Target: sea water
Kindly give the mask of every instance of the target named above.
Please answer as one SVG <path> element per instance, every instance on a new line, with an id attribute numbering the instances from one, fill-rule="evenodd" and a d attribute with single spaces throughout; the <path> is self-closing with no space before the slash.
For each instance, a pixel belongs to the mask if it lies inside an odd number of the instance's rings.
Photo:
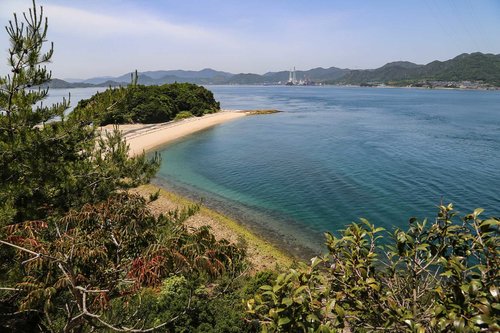
<path id="1" fill-rule="evenodd" d="M 484 207 L 486 215 L 500 215 L 500 91 L 478 91 L 326 87 L 240 86 L 208 86 L 225 109 L 248 109 L 273 108 L 284 112 L 276 114 L 246 117 L 220 125 L 177 141 L 161 149 L 162 165 L 155 181 L 232 216 L 276 243 L 305 256 L 324 251 L 323 231 L 337 232 L 351 222 L 363 217 L 388 230 L 407 227 L 409 217 L 434 219 L 439 203 L 453 202 L 461 213 L 467 213 L 477 207 Z M 52 89 L 44 105 L 59 102 L 71 93 L 71 106 L 105 88 L 81 88 L 77 89 Z"/>
<path id="2" fill-rule="evenodd" d="M 92 97 L 95 93 L 101 92 L 107 89 L 106 87 L 88 87 L 86 88 L 81 88 L 59 89 L 50 89 L 47 97 L 43 101 L 43 105 L 48 106 L 53 105 L 57 103 L 62 103 L 64 100 L 69 103 L 69 108 L 65 111 L 66 115 L 73 111 L 73 110 L 81 99 L 88 99 Z"/>
<path id="3" fill-rule="evenodd" d="M 486 215 L 500 216 L 500 91 L 479 91 L 341 87 L 227 86 L 209 86 L 222 107 L 228 109 L 277 109 L 284 112 L 278 114 L 250 116 L 220 125 L 177 141 L 161 149 L 162 165 L 157 177 L 157 182 L 206 203 L 247 224 L 272 240 L 286 246 L 296 253 L 323 252 L 323 231 L 337 232 L 349 223 L 362 217 L 391 231 L 397 228 L 406 228 L 410 217 L 434 219 L 438 204 L 452 202 L 461 213 L 467 213 L 478 207 L 484 208 Z"/>

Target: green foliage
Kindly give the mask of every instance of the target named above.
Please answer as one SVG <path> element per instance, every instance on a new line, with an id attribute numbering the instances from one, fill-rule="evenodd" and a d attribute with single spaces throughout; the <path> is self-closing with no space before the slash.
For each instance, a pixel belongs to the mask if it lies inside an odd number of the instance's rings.
<path id="1" fill-rule="evenodd" d="M 159 189 L 155 192 L 150 194 L 149 197 L 149 202 L 152 202 L 158 200 L 158 199 L 160 195 L 160 189 Z"/>
<path id="2" fill-rule="evenodd" d="M 441 63 L 435 62 L 437 66 L 440 70 L 430 77 L 438 80 L 449 81 L 460 81 L 464 80 L 475 81 L 481 81 L 498 86 L 500 85 L 500 59 L 499 55 L 476 53 L 469 54 L 463 54 L 455 58 L 450 61 Z"/>
<path id="3" fill-rule="evenodd" d="M 170 332 L 197 332 L 202 333 L 235 332 L 256 332 L 260 329 L 258 321 L 246 321 L 245 316 L 245 308 L 241 300 L 251 295 L 246 288 L 247 284 L 259 287 L 266 281 L 268 276 L 275 274 L 270 272 L 251 277 L 241 275 L 223 274 L 220 279 L 209 281 L 206 276 L 199 275 L 171 276 L 164 280 L 159 290 L 147 289 L 142 290 L 140 296 L 133 299 L 123 298 L 111 302 L 111 307 L 107 313 L 108 320 L 112 321 L 118 318 L 122 320 L 125 327 L 128 323 L 139 323 L 145 327 L 152 327 L 164 322 L 169 322 L 161 329 Z"/>
<path id="4" fill-rule="evenodd" d="M 155 287 L 163 284 L 163 291 L 157 295 L 158 315 L 147 322 L 152 327 L 173 325 L 181 313 L 189 311 L 192 285 L 182 294 L 184 281 L 199 280 L 197 286 L 216 280 L 220 275 L 235 276 L 244 268 L 244 252 L 223 240 L 217 241 L 206 227 L 189 231 L 182 222 L 197 212 L 197 207 L 189 207 L 185 210 L 172 212 L 165 216 L 154 217 L 142 197 L 122 193 L 110 196 L 106 201 L 96 204 L 87 204 L 77 211 L 71 211 L 62 218 L 45 221 L 31 221 L 9 226 L 4 244 L 15 248 L 16 265 L 12 267 L 23 278 L 16 283 L 15 298 L 11 299 L 20 311 L 35 310 L 43 314 L 42 325 L 50 330 L 71 332 L 86 327 L 107 327 L 111 329 L 121 329 L 126 326 L 140 324 L 141 317 L 114 315 L 112 304 L 138 304 L 130 308 L 132 312 L 150 310 L 139 306 L 144 293 L 143 287 Z M 204 297 L 199 297 L 199 302 L 203 303 Z M 106 321 L 103 317 L 114 321 Z"/>
<path id="5" fill-rule="evenodd" d="M 411 219 L 408 231 L 397 230 L 392 234 L 393 244 L 380 241 L 383 228 L 376 228 L 366 220 L 351 224 L 338 238 L 327 232 L 326 241 L 330 254 L 324 258 L 313 258 L 311 265 L 282 274 L 270 285 L 263 286 L 260 291 L 247 301 L 247 309 L 251 317 L 259 318 L 264 331 L 283 332 L 326 332 L 346 329 L 351 331 L 432 332 L 456 331 L 461 332 L 498 331 L 500 318 L 500 276 L 498 268 L 500 263 L 500 220 L 496 218 L 480 219 L 481 208 L 459 220 L 451 205 L 440 206 L 438 216 L 434 223 Z"/>
<path id="6" fill-rule="evenodd" d="M 245 283 L 243 293 L 248 296 L 252 296 L 258 291 L 261 286 L 270 284 L 274 280 L 275 280 L 278 275 L 277 271 L 273 271 L 267 270 L 269 271 L 261 271 L 256 273 L 249 281 Z"/>
<path id="7" fill-rule="evenodd" d="M 52 49 L 45 53 L 41 52 L 48 25 L 33 3 L 33 9 L 26 15 L 24 24 L 18 21 L 16 15 L 7 30 L 10 37 L 9 61 L 13 74 L 0 78 L 0 279 L 0 331 L 86 332 L 97 330 L 130 331 L 129 327 L 142 331 L 136 325 L 144 322 L 131 315 L 125 325 L 123 317 L 113 315 L 113 304 L 137 304 L 138 308 L 129 308 L 133 313 L 145 310 L 140 305 L 152 289 L 160 286 L 165 278 L 182 288 L 184 280 L 200 288 L 217 280 L 223 275 L 234 279 L 244 268 L 244 251 L 224 240 L 216 240 L 207 227 L 190 230 L 182 222 L 197 212 L 199 207 L 195 206 L 158 216 L 152 214 L 143 198 L 127 194 L 126 189 L 147 182 L 159 166 L 158 158 L 148 161 L 142 156 L 129 158 L 127 146 L 118 131 L 101 135 L 95 126 L 95 115 L 126 101 L 130 104 L 141 97 L 140 91 L 147 89 L 134 84 L 105 95 L 109 99 L 73 117 L 65 118 L 66 102 L 50 107 L 36 105 L 47 95 L 47 90 L 32 88 L 45 84 L 51 76 L 42 65 L 50 60 Z M 155 318 L 150 328 L 165 327 L 180 318 L 176 307 L 172 307 L 159 294 L 164 316 Z M 163 95 L 158 102 L 152 94 L 147 102 L 162 103 L 176 96 L 182 101 L 195 94 L 196 89 L 179 84 L 168 98 Z M 194 113 L 199 112 L 204 105 L 195 100 L 186 102 Z M 182 314 L 191 308 L 185 303 Z"/>
<path id="8" fill-rule="evenodd" d="M 201 116 L 207 113 L 217 112 L 220 108 L 219 103 L 215 101 L 211 92 L 203 87 L 188 83 L 174 83 L 157 86 L 131 85 L 127 87 L 110 88 L 103 92 L 95 95 L 89 99 L 80 101 L 74 112 L 70 115 L 70 119 L 92 118 L 98 125 L 133 123 L 154 123 L 165 122 L 175 119 L 182 119 L 188 115 Z"/>
<path id="9" fill-rule="evenodd" d="M 322 304 L 325 298 L 328 294 L 328 289 L 317 288 L 318 285 L 325 285 L 325 281 L 323 276 L 315 271 L 316 267 L 322 260 L 315 258 L 311 266 L 307 268 L 304 263 L 296 269 L 292 269 L 287 273 L 283 273 L 278 276 L 272 285 L 265 285 L 260 288 L 260 292 L 256 294 L 254 298 L 247 301 L 247 306 L 249 314 L 260 317 L 263 331 L 295 332 L 300 331 L 306 332 L 311 331 L 320 331 L 328 329 L 328 322 L 324 320 L 327 314 Z"/>
<path id="10" fill-rule="evenodd" d="M 190 118 L 194 116 L 191 112 L 187 111 L 183 111 L 181 112 L 180 112 L 176 115 L 174 120 L 176 120 L 176 121 L 185 119 Z"/>
<path id="11" fill-rule="evenodd" d="M 63 213 L 73 207 L 78 207 L 87 202 L 98 202 L 114 191 L 146 182 L 155 173 L 160 163 L 157 157 L 148 162 L 143 155 L 135 158 L 128 158 L 126 146 L 118 132 L 101 137 L 89 119 L 82 118 L 78 121 L 65 118 L 64 113 L 68 106 L 67 102 L 50 106 L 43 106 L 42 101 L 48 93 L 47 89 L 35 88 L 50 80 L 50 74 L 44 66 L 52 57 L 52 48 L 43 54 L 43 45 L 46 40 L 47 22 L 43 15 L 43 10 L 34 7 L 24 17 L 26 22 L 21 23 L 15 14 L 7 29 L 11 43 L 8 60 L 13 73 L 0 79 L 0 149 L 2 158 L 0 160 L 0 226 L 35 219 L 44 218 L 50 214 Z"/>

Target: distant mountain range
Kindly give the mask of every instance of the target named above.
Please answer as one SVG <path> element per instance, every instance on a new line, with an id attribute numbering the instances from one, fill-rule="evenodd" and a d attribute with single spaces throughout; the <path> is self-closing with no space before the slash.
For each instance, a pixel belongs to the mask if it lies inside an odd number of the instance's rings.
<path id="1" fill-rule="evenodd" d="M 199 71 L 175 70 L 164 70 L 140 72 L 138 74 L 138 83 L 148 85 L 169 83 L 178 82 L 186 82 L 202 84 L 214 84 L 223 83 L 235 74 L 209 69 L 204 69 Z M 83 80 L 75 79 L 67 79 L 68 83 L 76 85 L 84 85 L 89 84 L 97 86 L 119 85 L 131 83 L 132 73 L 133 72 L 117 77 L 111 77 L 107 76 L 101 77 L 97 77 Z"/>
<path id="2" fill-rule="evenodd" d="M 347 84 L 362 85 L 383 84 L 399 86 L 404 85 L 420 85 L 435 81 L 444 82 L 462 82 L 467 81 L 480 82 L 485 86 L 491 86 L 500 87 L 500 55 L 477 53 L 469 54 L 465 53 L 446 61 L 434 61 L 425 65 L 420 65 L 405 61 L 391 62 L 377 69 L 355 70 L 332 67 L 328 68 L 316 68 L 305 71 L 295 71 L 298 80 L 324 84 Z M 139 84 L 152 85 L 177 82 L 187 82 L 199 84 L 285 84 L 289 78 L 289 71 L 269 72 L 262 75 L 250 73 L 235 74 L 209 69 L 205 69 L 198 71 L 174 70 L 166 70 L 139 72 L 138 79 Z M 125 85 L 131 82 L 131 72 L 118 77 L 98 77 L 84 80 L 74 79 L 61 80 L 53 79 L 49 85 L 53 88 L 70 88 L 100 86 L 112 86 Z"/>

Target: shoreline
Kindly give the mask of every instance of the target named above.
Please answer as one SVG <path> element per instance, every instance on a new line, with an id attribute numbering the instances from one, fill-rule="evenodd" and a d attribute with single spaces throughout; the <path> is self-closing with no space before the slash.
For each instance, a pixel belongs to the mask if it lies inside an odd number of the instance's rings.
<path id="1" fill-rule="evenodd" d="M 201 204 L 199 212 L 189 218 L 185 221 L 185 225 L 189 228 L 198 228 L 202 226 L 209 226 L 212 233 L 217 239 L 225 239 L 232 243 L 241 245 L 245 248 L 247 255 L 247 259 L 250 263 L 249 271 L 252 275 L 263 270 L 289 268 L 300 260 L 285 252 L 285 250 L 270 242 L 260 235 L 251 230 L 239 222 Z M 143 196 L 146 200 L 154 193 L 159 192 L 159 197 L 154 201 L 148 203 L 148 205 L 155 215 L 168 211 L 198 204 L 197 202 L 166 189 L 158 185 L 149 183 L 131 190 L 131 192 Z"/>
<path id="2" fill-rule="evenodd" d="M 284 248 L 270 242 L 263 236 L 234 219 L 201 204 L 201 210 L 185 222 L 188 227 L 195 228 L 205 225 L 209 225 L 215 237 L 219 239 L 224 238 L 233 243 L 244 244 L 247 251 L 247 258 L 253 267 L 249 270 L 253 273 L 268 269 L 275 269 L 276 267 L 287 268 L 300 260 L 291 254 Z M 186 136 L 216 125 L 251 115 L 265 114 L 277 112 L 276 110 L 227 110 L 199 117 L 194 117 L 178 121 L 156 124 L 141 124 L 119 125 L 118 128 L 122 133 L 130 149 L 129 155 L 134 156 L 151 151 L 159 147 Z M 160 191 L 159 199 L 149 204 L 154 213 L 157 214 L 188 205 L 195 205 L 194 201 L 156 184 L 150 183 L 131 190 L 141 195 L 147 199 L 150 194 Z M 102 128 L 103 131 L 110 131 L 114 129 L 114 125 L 108 125 Z"/>
<path id="3" fill-rule="evenodd" d="M 262 239 L 272 244 L 290 257 L 300 261 L 309 261 L 310 258 L 323 255 L 325 249 L 322 245 L 318 246 L 316 236 L 323 240 L 323 235 L 305 235 L 301 230 L 296 228 L 294 221 L 285 218 L 281 215 L 274 216 L 268 212 L 259 211 L 243 204 L 239 204 L 229 199 L 198 189 L 198 191 L 188 185 L 172 182 L 160 176 L 158 176 L 152 179 L 151 184 L 159 187 L 193 202 L 200 202 L 205 207 L 235 221 L 241 226 Z"/>
<path id="4" fill-rule="evenodd" d="M 118 125 L 117 127 L 122 133 L 126 142 L 129 146 L 129 156 L 135 156 L 150 151 L 156 148 L 188 135 L 208 128 L 220 124 L 246 116 L 249 111 L 233 110 L 228 110 L 210 114 L 200 117 L 192 117 L 178 121 L 171 121 L 166 123 L 148 124 L 130 124 Z M 113 130 L 116 125 L 107 125 L 101 128 L 104 132 Z"/>

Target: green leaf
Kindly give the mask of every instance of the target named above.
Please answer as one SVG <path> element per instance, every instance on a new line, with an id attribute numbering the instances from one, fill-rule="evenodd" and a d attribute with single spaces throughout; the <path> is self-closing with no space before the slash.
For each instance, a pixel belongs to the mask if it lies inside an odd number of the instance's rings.
<path id="1" fill-rule="evenodd" d="M 465 326 L 465 322 L 463 318 L 459 317 L 460 318 L 456 318 L 453 322 L 453 325 L 456 331 L 461 332 Z"/>
<path id="2" fill-rule="evenodd" d="M 295 297 L 296 296 L 298 295 L 308 288 L 307 286 L 306 286 L 302 286 L 298 287 L 297 289 L 295 289 L 293 293 Z"/>
<path id="3" fill-rule="evenodd" d="M 378 292 L 379 290 L 380 292 L 380 285 L 376 283 L 370 283 L 369 286 L 373 289 Z"/>
<path id="4" fill-rule="evenodd" d="M 282 317 L 280 318 L 279 318 L 278 322 L 278 326 L 282 326 L 287 324 L 291 322 L 291 319 L 288 317 Z"/>
<path id="5" fill-rule="evenodd" d="M 448 277 L 448 278 L 452 276 L 453 274 L 454 273 L 450 270 L 449 270 L 445 272 L 440 274 L 442 276 Z"/>
<path id="6" fill-rule="evenodd" d="M 500 220 L 494 219 L 486 219 L 488 220 L 484 220 L 480 223 L 482 227 L 484 225 L 500 226 Z"/>
<path id="7" fill-rule="evenodd" d="M 263 295 L 268 295 L 272 297 L 274 299 L 276 298 L 276 294 L 272 291 L 266 291 L 261 294 Z"/>
<path id="8" fill-rule="evenodd" d="M 319 257 L 315 257 L 311 259 L 311 268 L 314 268 L 319 264 L 323 262 L 324 261 L 319 258 Z"/>
<path id="9" fill-rule="evenodd" d="M 497 300 L 499 299 L 499 291 L 498 287 L 497 287 L 493 285 L 491 285 L 489 289 L 490 293 L 496 301 Z"/>
<path id="10" fill-rule="evenodd" d="M 285 273 L 281 273 L 283 274 L 279 274 L 276 280 L 276 283 L 279 284 L 285 279 L 286 275 Z"/>
<path id="11" fill-rule="evenodd" d="M 302 296 L 297 296 L 299 297 L 294 297 L 293 301 L 298 304 L 303 304 L 304 302 L 304 297 Z"/>
<path id="12" fill-rule="evenodd" d="M 478 325 L 489 324 L 490 322 L 490 320 L 488 316 L 483 314 L 482 315 L 478 315 L 471 318 L 471 320 L 474 324 Z"/>
<path id="13" fill-rule="evenodd" d="M 293 301 L 291 298 L 286 297 L 284 298 L 283 298 L 281 303 L 287 306 L 288 307 L 292 305 Z"/>
<path id="14" fill-rule="evenodd" d="M 478 208 L 474 210 L 473 215 L 476 217 L 481 214 L 484 210 L 483 208 Z"/>
<path id="15" fill-rule="evenodd" d="M 429 246 L 429 244 L 421 244 L 417 246 L 416 249 L 417 250 L 422 251 L 426 251 Z"/>
<path id="16" fill-rule="evenodd" d="M 442 305 L 436 305 L 434 308 L 434 316 L 437 316 L 446 310 L 446 308 Z"/>
<path id="17" fill-rule="evenodd" d="M 344 309 L 339 305 L 337 304 L 335 304 L 335 308 L 334 306 L 335 312 L 340 317 L 344 317 L 345 315 Z"/>
<path id="18" fill-rule="evenodd" d="M 319 322 L 319 318 L 313 313 L 311 313 L 307 315 L 306 320 L 309 322 Z"/>
<path id="19" fill-rule="evenodd" d="M 332 331 L 328 326 L 321 324 L 323 325 L 319 325 L 321 326 L 319 327 L 317 332 L 320 333 L 331 333 Z"/>

